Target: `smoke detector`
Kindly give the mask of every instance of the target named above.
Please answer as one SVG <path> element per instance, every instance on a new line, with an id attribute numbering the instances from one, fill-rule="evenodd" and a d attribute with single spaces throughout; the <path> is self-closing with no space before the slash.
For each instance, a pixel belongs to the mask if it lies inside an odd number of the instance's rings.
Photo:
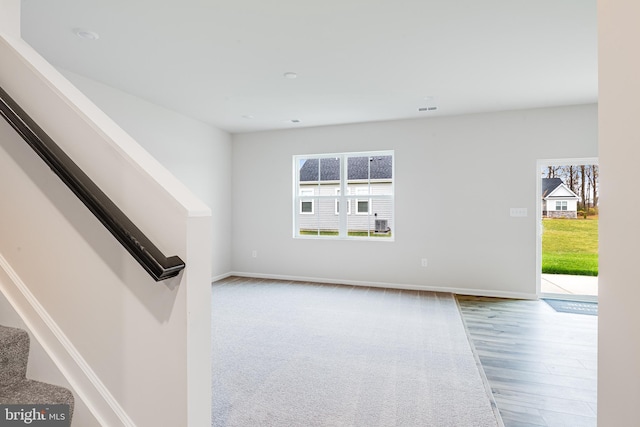
<path id="1" fill-rule="evenodd" d="M 83 39 L 90 40 L 97 40 L 99 39 L 99 35 L 95 32 L 89 30 L 78 28 L 77 28 L 73 30 L 73 31 L 76 36 Z"/>

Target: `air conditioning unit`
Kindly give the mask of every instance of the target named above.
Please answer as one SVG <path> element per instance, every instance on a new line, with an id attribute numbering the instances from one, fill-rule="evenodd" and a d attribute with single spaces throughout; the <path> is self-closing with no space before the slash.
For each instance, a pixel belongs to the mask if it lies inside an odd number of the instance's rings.
<path id="1" fill-rule="evenodd" d="M 376 219 L 375 222 L 375 231 L 376 233 L 383 232 L 387 232 L 389 231 L 388 224 L 388 220 L 382 219 Z"/>

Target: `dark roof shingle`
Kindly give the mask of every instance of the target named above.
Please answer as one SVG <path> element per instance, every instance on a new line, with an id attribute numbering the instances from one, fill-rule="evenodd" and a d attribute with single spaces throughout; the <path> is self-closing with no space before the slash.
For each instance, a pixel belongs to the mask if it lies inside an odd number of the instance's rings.
<path id="1" fill-rule="evenodd" d="M 559 185 L 563 184 L 563 182 L 561 178 L 542 178 L 542 198 L 544 198 L 549 194 L 555 190 Z"/>
<path id="2" fill-rule="evenodd" d="M 385 156 L 371 156 L 349 157 L 347 161 L 348 175 L 348 180 L 371 179 L 391 179 L 393 175 L 392 166 L 392 156 L 387 155 Z M 306 159 L 300 170 L 300 182 L 317 181 L 319 169 L 322 181 L 340 180 L 340 160 L 337 158 L 324 158 L 318 159 Z"/>

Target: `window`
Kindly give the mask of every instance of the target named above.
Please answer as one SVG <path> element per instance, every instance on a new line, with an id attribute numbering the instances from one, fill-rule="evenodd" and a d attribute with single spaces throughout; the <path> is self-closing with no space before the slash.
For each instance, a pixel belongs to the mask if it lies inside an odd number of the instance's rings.
<path id="1" fill-rule="evenodd" d="M 293 157 L 294 181 L 293 195 L 295 208 L 293 218 L 294 237 L 314 237 L 348 239 L 383 238 L 378 240 L 393 240 L 394 220 L 394 151 L 383 152 L 339 153 Z"/>
<path id="2" fill-rule="evenodd" d="M 556 201 L 556 210 L 559 211 L 567 211 L 567 201 Z"/>
<path id="3" fill-rule="evenodd" d="M 314 202 L 313 198 L 308 198 L 314 196 L 314 191 L 311 189 L 300 189 L 300 196 L 302 196 L 300 200 L 300 214 L 308 214 L 312 215 L 314 212 Z"/>
<path id="4" fill-rule="evenodd" d="M 340 202 L 339 198 L 335 198 L 335 215 L 339 215 L 339 206 Z M 351 215 L 351 202 L 352 201 L 348 200 L 346 201 L 347 207 L 347 215 Z M 335 193 L 338 197 L 340 194 L 340 190 L 341 189 L 337 188 L 335 189 Z M 346 193 L 349 194 L 349 193 L 350 192 Z"/>
<path id="5" fill-rule="evenodd" d="M 360 215 L 366 215 L 370 214 L 370 204 L 371 204 L 369 199 L 365 199 L 359 198 L 361 199 L 356 199 L 356 213 Z M 356 190 L 356 195 L 369 195 L 369 189 L 367 188 L 358 187 Z"/>

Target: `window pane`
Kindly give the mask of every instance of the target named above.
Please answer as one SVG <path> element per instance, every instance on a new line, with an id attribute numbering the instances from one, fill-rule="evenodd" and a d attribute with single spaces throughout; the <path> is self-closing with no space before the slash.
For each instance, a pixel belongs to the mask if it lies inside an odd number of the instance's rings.
<path id="1" fill-rule="evenodd" d="M 340 165 L 340 159 L 332 157 L 333 158 L 303 158 L 299 159 L 298 164 L 299 170 L 298 175 L 298 179 L 301 184 L 318 183 L 320 177 L 320 182 L 339 181 L 341 176 Z"/>
<path id="2" fill-rule="evenodd" d="M 392 156 L 372 156 L 370 160 L 370 193 L 374 195 L 393 195 L 393 160 Z"/>
<path id="3" fill-rule="evenodd" d="M 392 199 L 377 199 L 373 198 L 369 201 L 365 202 L 369 205 L 370 209 L 369 213 L 365 212 L 360 215 L 350 215 L 347 220 L 349 237 L 392 237 L 394 224 L 393 217 L 393 203 Z"/>
<path id="4" fill-rule="evenodd" d="M 369 205 L 370 199 L 366 196 L 368 196 L 370 192 L 369 190 L 370 186 L 369 184 L 355 184 L 351 190 L 355 190 L 355 194 L 361 196 L 367 197 L 368 198 L 364 198 L 360 197 L 355 199 L 356 209 L 356 214 L 369 214 Z"/>
<path id="5" fill-rule="evenodd" d="M 369 168 L 369 156 L 355 156 L 347 158 L 348 181 L 353 181 L 355 180 L 368 182 L 369 178 L 370 169 Z"/>
<path id="6" fill-rule="evenodd" d="M 369 237 L 374 225 L 372 216 L 368 214 L 366 208 L 365 208 L 364 212 L 360 214 L 357 210 L 355 215 L 349 215 L 347 218 L 347 229 L 348 237 Z M 361 206 L 359 202 L 356 205 L 356 209 Z"/>
<path id="7" fill-rule="evenodd" d="M 348 175 L 348 183 L 350 187 L 357 188 L 364 188 L 368 192 L 363 194 L 377 194 L 392 195 L 393 169 L 393 156 L 389 155 L 372 155 L 370 156 L 352 156 L 347 159 Z"/>
<path id="8" fill-rule="evenodd" d="M 340 158 L 321 158 L 320 161 L 320 176 L 322 182 L 333 181 L 339 181 L 341 177 L 340 164 Z"/>
<path id="9" fill-rule="evenodd" d="M 298 177 L 300 184 L 307 184 L 319 181 L 318 180 L 319 166 L 319 159 L 307 159 L 301 158 L 303 159 L 299 159 L 298 165 L 299 169 L 298 173 Z"/>
<path id="10" fill-rule="evenodd" d="M 335 199 L 331 198 L 324 199 L 320 199 L 318 203 L 318 227 L 320 230 L 322 235 L 338 235 L 339 231 L 339 217 L 335 213 Z"/>
<path id="11" fill-rule="evenodd" d="M 298 231 L 300 235 L 318 235 L 318 228 L 317 199 L 300 199 L 300 210 L 297 215 Z"/>
<path id="12" fill-rule="evenodd" d="M 378 237 L 391 237 L 394 228 L 393 213 L 393 203 L 391 199 L 373 199 L 371 203 L 371 214 L 373 217 L 373 232 Z"/>
<path id="13" fill-rule="evenodd" d="M 306 197 L 313 196 L 315 191 L 313 187 L 311 189 L 305 186 L 299 190 L 299 195 L 305 197 L 300 199 L 300 213 L 306 214 L 310 214 L 314 212 L 314 199 L 306 198 Z"/>

